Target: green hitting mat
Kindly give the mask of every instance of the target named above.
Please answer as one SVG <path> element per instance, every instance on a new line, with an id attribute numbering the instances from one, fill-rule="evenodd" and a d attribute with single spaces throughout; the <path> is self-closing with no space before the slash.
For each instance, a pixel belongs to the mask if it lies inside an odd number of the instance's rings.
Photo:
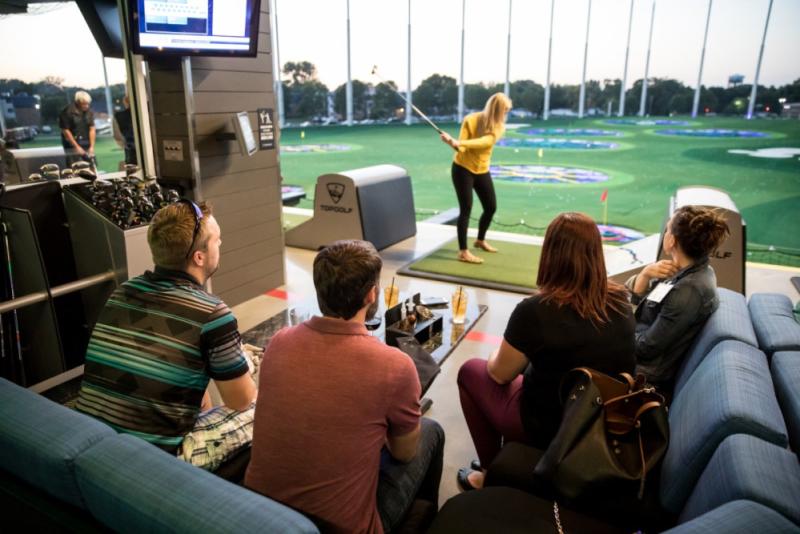
<path id="1" fill-rule="evenodd" d="M 311 217 L 310 215 L 306 215 L 294 213 L 288 213 L 284 211 L 283 214 L 283 227 L 284 231 L 286 231 L 297 226 L 302 223 L 310 219 Z"/>
<path id="2" fill-rule="evenodd" d="M 541 250 L 541 246 L 499 241 L 491 241 L 492 245 L 499 249 L 499 253 L 490 253 L 475 249 L 470 249 L 485 260 L 483 264 L 469 264 L 457 260 L 458 249 L 457 240 L 452 240 L 426 256 L 412 262 L 397 271 L 401 275 L 431 279 L 491 289 L 530 294 L 536 287 L 535 283 Z"/>

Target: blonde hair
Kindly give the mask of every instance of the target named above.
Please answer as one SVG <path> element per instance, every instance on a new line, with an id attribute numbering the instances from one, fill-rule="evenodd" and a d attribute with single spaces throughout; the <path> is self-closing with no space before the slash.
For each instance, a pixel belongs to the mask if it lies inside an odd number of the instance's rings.
<path id="1" fill-rule="evenodd" d="M 504 133 L 506 113 L 512 108 L 512 101 L 503 93 L 499 92 L 492 95 L 487 101 L 483 110 L 480 114 L 478 121 L 478 132 L 479 136 L 490 134 L 499 137 Z"/>
<path id="2" fill-rule="evenodd" d="M 75 103 L 85 102 L 86 103 L 91 103 L 92 99 L 89 93 L 85 91 L 80 90 L 75 93 L 74 100 Z"/>
<path id="3" fill-rule="evenodd" d="M 147 237 L 154 264 L 171 270 L 181 270 L 186 266 L 188 261 L 187 257 L 194 233 L 195 223 L 195 215 L 192 207 L 182 202 L 168 205 L 157 211 L 149 225 Z M 197 236 L 192 250 L 202 250 L 206 247 L 209 237 L 206 224 L 211 213 L 211 206 L 205 203 L 199 203 L 198 206 L 203 214 Z"/>

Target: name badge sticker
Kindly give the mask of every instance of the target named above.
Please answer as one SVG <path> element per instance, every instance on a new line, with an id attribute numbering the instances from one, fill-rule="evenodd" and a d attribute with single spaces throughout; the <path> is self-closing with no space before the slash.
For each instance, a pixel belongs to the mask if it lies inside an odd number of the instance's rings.
<path id="1" fill-rule="evenodd" d="M 646 300 L 651 301 L 656 303 L 660 303 L 664 298 L 671 290 L 674 287 L 672 283 L 661 282 L 650 292 L 646 298 Z"/>

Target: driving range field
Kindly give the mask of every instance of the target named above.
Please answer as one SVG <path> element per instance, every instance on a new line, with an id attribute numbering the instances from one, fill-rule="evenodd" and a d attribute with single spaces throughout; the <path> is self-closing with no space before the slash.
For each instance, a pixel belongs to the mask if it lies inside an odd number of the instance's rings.
<path id="1" fill-rule="evenodd" d="M 605 235 L 610 243 L 619 242 L 613 228 L 632 235 L 658 233 L 667 212 L 669 198 L 679 186 L 704 185 L 728 191 L 747 223 L 748 260 L 800 266 L 800 120 L 717 118 L 692 119 L 685 117 L 655 118 L 561 119 L 509 125 L 506 135 L 495 148 L 491 161 L 498 206 L 492 229 L 539 235 L 557 213 L 569 210 L 586 212 L 600 223 L 605 222 L 601 197 L 607 189 L 607 223 L 613 230 Z M 298 207 L 313 208 L 314 186 L 319 175 L 389 162 L 405 168 L 411 175 L 418 221 L 458 205 L 449 175 L 453 150 L 439 140 L 437 133 L 426 124 L 412 125 L 372 125 L 284 128 L 281 132 L 281 170 L 285 184 L 302 185 L 308 196 Z M 458 124 L 442 124 L 444 129 L 457 137 Z M 474 226 L 481 211 L 476 197 L 472 215 Z"/>
<path id="2" fill-rule="evenodd" d="M 589 119 L 554 119 L 523 124 L 510 124 L 505 137 L 496 145 L 491 164 L 499 207 L 491 229 L 543 236 L 545 227 L 557 213 L 568 210 L 582 211 L 604 224 L 603 192 L 607 190 L 607 227 L 602 227 L 604 238 L 609 244 L 623 243 L 640 235 L 658 232 L 666 215 L 670 196 L 682 185 L 705 185 L 728 191 L 747 223 L 749 261 L 800 266 L 800 120 L 719 118 L 692 119 L 687 117 L 649 118 L 626 117 Z M 418 221 L 458 206 L 450 177 L 453 150 L 440 141 L 435 131 L 423 123 L 411 126 L 393 124 L 286 128 L 281 130 L 281 170 L 285 184 L 302 185 L 308 196 L 298 207 L 311 208 L 317 175 L 390 162 L 405 168 L 412 179 Z M 101 170 L 116 171 L 123 153 L 110 136 L 98 136 L 96 150 Z M 45 146 L 60 143 L 57 135 L 41 136 L 23 147 Z M 480 208 L 476 198 L 472 212 L 473 225 L 477 225 Z M 442 124 L 443 128 L 457 137 L 458 124 Z"/>

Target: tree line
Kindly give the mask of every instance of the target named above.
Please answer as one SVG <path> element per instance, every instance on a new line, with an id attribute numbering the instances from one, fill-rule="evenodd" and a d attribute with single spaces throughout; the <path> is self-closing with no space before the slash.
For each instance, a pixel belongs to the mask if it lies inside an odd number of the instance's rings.
<path id="1" fill-rule="evenodd" d="M 328 116 L 330 98 L 334 113 L 341 118 L 346 116 L 346 85 L 342 84 L 332 91 L 318 79 L 316 67 L 310 61 L 286 62 L 282 70 L 282 83 L 285 115 L 288 120 L 304 120 Z M 105 88 L 101 86 L 89 89 L 64 85 L 63 77 L 50 76 L 38 82 L 26 82 L 16 79 L 0 79 L 0 94 L 18 94 L 39 95 L 43 124 L 55 124 L 61 110 L 72 101 L 75 91 L 82 89 L 90 93 L 95 111 L 105 111 Z M 355 120 L 400 118 L 404 112 L 404 102 L 397 94 L 397 85 L 392 81 L 374 84 L 356 79 L 352 81 L 353 93 L 353 112 Z M 651 78 L 648 85 L 646 111 L 647 115 L 662 116 L 690 113 L 695 90 L 676 80 L 667 78 Z M 458 84 L 454 78 L 434 73 L 421 82 L 412 92 L 414 105 L 431 115 L 452 115 L 457 112 Z M 729 87 L 701 87 L 700 112 L 737 115 L 745 114 L 751 85 L 742 84 Z M 585 109 L 606 111 L 610 102 L 615 113 L 618 105 L 621 80 L 616 79 L 586 81 Z M 531 80 L 518 80 L 510 83 L 510 93 L 515 109 L 541 114 L 545 87 Z M 800 102 L 800 78 L 792 83 L 778 87 L 759 86 L 756 111 L 780 112 L 780 99 L 785 98 L 787 102 Z M 550 109 L 578 110 L 579 85 L 552 84 L 550 90 Z M 481 109 L 491 94 L 504 91 L 503 84 L 478 84 L 465 84 L 465 107 L 470 110 Z M 642 79 L 635 81 L 625 94 L 625 109 L 629 115 L 639 111 Z M 125 84 L 110 85 L 115 110 L 125 93 Z"/>
<path id="2" fill-rule="evenodd" d="M 327 116 L 329 88 L 319 80 L 313 62 L 286 62 L 282 70 L 284 77 L 282 83 L 285 115 L 288 120 L 300 120 Z M 391 81 L 375 85 L 357 79 L 352 81 L 354 120 L 385 119 L 402 116 L 405 104 L 396 93 L 397 85 Z M 691 113 L 695 89 L 671 78 L 651 78 L 648 82 L 646 114 L 657 116 Z M 454 78 L 434 73 L 421 82 L 412 93 L 413 104 L 432 115 L 452 115 L 457 112 L 458 84 Z M 742 115 L 746 111 L 752 85 L 741 84 L 729 87 L 701 86 L 700 113 Z M 618 107 L 621 79 L 606 79 L 601 81 L 587 80 L 585 90 L 585 108 L 606 111 L 610 102 L 615 113 Z M 531 80 L 518 80 L 510 83 L 510 93 L 515 109 L 523 109 L 535 114 L 541 113 L 544 99 L 544 86 Z M 759 85 L 756 110 L 776 113 L 780 112 L 780 99 L 785 98 L 787 102 L 800 102 L 800 78 L 792 83 L 778 87 Z M 578 109 L 580 85 L 550 84 L 550 109 Z M 470 109 L 481 109 L 490 95 L 504 90 L 504 84 L 464 84 L 465 108 Z M 639 111 L 643 79 L 638 79 L 625 91 L 625 109 L 629 115 Z M 334 112 L 342 118 L 346 113 L 346 84 L 342 84 L 332 91 Z"/>

